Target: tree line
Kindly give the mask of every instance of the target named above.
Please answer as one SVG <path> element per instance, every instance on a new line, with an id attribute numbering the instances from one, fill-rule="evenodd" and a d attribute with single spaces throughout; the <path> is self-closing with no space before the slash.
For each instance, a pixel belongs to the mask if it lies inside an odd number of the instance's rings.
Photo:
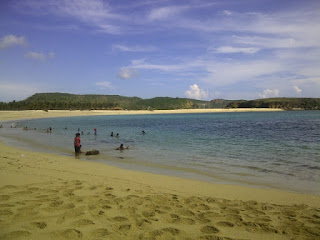
<path id="1" fill-rule="evenodd" d="M 0 110 L 121 110 L 125 109 L 130 110 L 161 110 L 184 109 L 226 108 L 279 108 L 289 110 L 295 109 L 314 110 L 320 110 L 320 98 L 275 98 L 251 100 L 229 100 L 217 99 L 210 101 L 206 101 L 183 98 L 157 97 L 150 99 L 142 99 L 138 97 L 127 97 L 116 95 L 80 95 L 65 93 L 37 93 L 26 99 L 21 101 L 4 102 L 0 102 Z"/>

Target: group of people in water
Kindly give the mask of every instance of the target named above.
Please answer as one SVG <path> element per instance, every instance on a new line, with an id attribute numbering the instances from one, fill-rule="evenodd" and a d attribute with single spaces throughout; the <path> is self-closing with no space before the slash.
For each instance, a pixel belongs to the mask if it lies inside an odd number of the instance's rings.
<path id="1" fill-rule="evenodd" d="M 37 128 L 31 128 L 31 129 L 27 126 L 23 127 L 24 132 L 25 131 L 32 130 L 37 130 Z M 53 131 L 52 127 L 48 127 L 50 128 L 45 129 L 46 133 L 52 133 Z M 12 125 L 11 128 L 13 128 Z"/>
<path id="2" fill-rule="evenodd" d="M 75 154 L 78 155 L 83 152 L 81 152 L 81 146 L 82 148 L 80 134 L 79 132 L 77 133 L 76 134 L 76 135 L 74 139 L 74 142 Z M 117 148 L 114 150 L 119 150 L 121 151 L 127 149 L 129 149 L 129 145 L 125 147 L 124 144 L 122 144 Z M 96 136 L 97 134 L 97 130 L 95 127 L 94 132 Z M 110 135 L 112 137 L 114 137 L 114 133 L 112 131 Z M 142 129 L 142 134 L 144 135 L 147 133 L 143 130 Z M 115 136 L 119 138 L 120 136 L 118 132 Z M 78 130 L 79 131 L 80 131 L 79 127 Z M 82 133 L 83 135 L 83 132 Z"/>

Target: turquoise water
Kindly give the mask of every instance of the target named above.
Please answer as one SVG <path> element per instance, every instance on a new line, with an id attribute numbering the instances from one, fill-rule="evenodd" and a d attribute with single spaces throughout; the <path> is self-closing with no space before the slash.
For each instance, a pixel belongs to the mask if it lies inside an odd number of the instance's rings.
<path id="1" fill-rule="evenodd" d="M 286 112 L 224 113 L 182 114 L 136 115 L 92 116 L 28 120 L 17 122 L 17 128 L 4 127 L 1 131 L 2 140 L 30 149 L 67 155 L 73 155 L 73 140 L 75 133 L 79 131 L 84 133 L 81 137 L 83 150 L 97 149 L 102 153 L 98 156 L 81 156 L 83 160 L 98 161 L 124 168 L 196 179 L 212 182 L 218 182 L 284 189 L 299 192 L 320 194 L 320 111 L 290 111 Z M 114 150 L 122 143 L 131 147 L 123 152 Z M 109 136 L 112 131 L 120 134 L 119 138 Z M 53 133 L 46 133 L 46 128 L 53 128 Z M 22 131 L 25 126 L 34 130 Z M 146 132 L 145 136 L 141 133 L 142 129 Z M 98 130 L 94 136 L 94 128 Z"/>

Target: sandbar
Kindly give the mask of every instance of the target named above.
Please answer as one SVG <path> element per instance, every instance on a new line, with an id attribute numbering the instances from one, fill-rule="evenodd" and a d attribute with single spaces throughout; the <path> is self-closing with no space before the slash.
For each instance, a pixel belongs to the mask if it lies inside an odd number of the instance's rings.
<path id="1" fill-rule="evenodd" d="M 46 111 L 42 110 L 34 110 L 12 111 L 0 111 L 0 121 L 5 121 L 21 119 L 43 118 L 56 117 L 60 117 L 83 116 L 108 115 L 126 115 L 130 114 L 134 115 L 141 114 L 171 114 L 194 113 L 210 113 L 233 112 L 261 112 L 280 111 L 284 111 L 283 109 L 261 108 L 235 108 L 233 109 L 188 109 L 166 110 L 151 110 L 153 111 L 147 110 L 50 110 Z"/>

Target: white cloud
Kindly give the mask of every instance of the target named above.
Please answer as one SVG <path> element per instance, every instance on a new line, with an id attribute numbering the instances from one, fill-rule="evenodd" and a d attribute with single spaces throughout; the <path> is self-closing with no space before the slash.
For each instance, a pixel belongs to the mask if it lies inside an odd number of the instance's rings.
<path id="1" fill-rule="evenodd" d="M 125 52 L 151 52 L 156 50 L 156 48 L 152 46 L 128 46 L 119 44 L 115 44 L 111 47 L 114 49 L 115 49 Z"/>
<path id="2" fill-rule="evenodd" d="M 27 42 L 23 36 L 22 37 L 18 37 L 14 35 L 5 35 L 0 41 L 0 49 L 3 49 L 18 45 L 26 45 L 27 43 Z"/>
<path id="3" fill-rule="evenodd" d="M 244 48 L 228 46 L 224 46 L 217 48 L 213 50 L 214 52 L 221 53 L 227 53 L 225 54 L 234 53 L 238 53 L 253 54 L 259 51 L 261 49 L 257 48 L 253 48 L 253 47 L 248 48 Z"/>
<path id="4" fill-rule="evenodd" d="M 297 86 L 293 86 L 293 89 L 297 92 L 295 93 L 301 94 L 302 90 Z"/>
<path id="5" fill-rule="evenodd" d="M 25 54 L 25 58 L 27 58 L 41 61 L 45 61 L 46 59 L 46 55 L 42 53 L 30 51 L 31 52 L 29 52 Z"/>
<path id="6" fill-rule="evenodd" d="M 55 15 L 61 17 L 71 17 L 86 24 L 90 25 L 95 27 L 97 31 L 107 33 L 113 34 L 117 34 L 121 31 L 117 24 L 113 24 L 113 20 L 120 21 L 124 20 L 127 18 L 126 16 L 114 13 L 109 5 L 105 1 L 101 0 L 70 0 L 66 1 L 54 0 L 39 1 L 33 0 L 29 0 L 27 1 L 20 1 L 14 4 L 13 4 L 18 11 L 30 14 L 41 15 L 50 14 Z"/>
<path id="7" fill-rule="evenodd" d="M 165 20 L 171 17 L 176 15 L 184 9 L 184 7 L 180 6 L 169 6 L 167 7 L 163 7 L 152 9 L 148 16 L 148 19 L 152 21 L 157 20 Z"/>
<path id="8" fill-rule="evenodd" d="M 208 93 L 206 92 L 202 89 L 201 90 L 197 84 L 194 84 L 189 87 L 189 88 L 190 89 L 185 92 L 186 97 L 190 98 L 199 99 L 207 99 L 208 97 Z"/>
<path id="9" fill-rule="evenodd" d="M 55 53 L 51 52 L 47 54 L 49 55 L 46 55 L 46 54 L 39 52 L 30 51 L 28 52 L 23 56 L 26 58 L 35 60 L 44 62 L 45 60 L 46 62 L 47 58 L 48 58 L 52 59 L 55 58 Z"/>
<path id="10" fill-rule="evenodd" d="M 293 38 L 273 37 L 266 37 L 254 36 L 250 35 L 252 36 L 233 36 L 234 42 L 240 44 L 251 45 L 263 48 L 290 48 L 303 47 L 306 45 L 305 42 L 299 42 L 295 39 Z"/>
<path id="11" fill-rule="evenodd" d="M 271 76 L 286 70 L 284 66 L 278 62 L 274 61 L 247 61 L 237 62 L 233 61 L 227 62 L 222 62 L 210 61 L 202 60 L 199 64 L 204 66 L 207 72 L 207 76 L 201 80 L 213 86 L 225 86 L 242 82 L 256 82 L 267 79 Z"/>
<path id="12" fill-rule="evenodd" d="M 103 82 L 97 82 L 96 85 L 102 88 L 107 89 L 111 89 L 112 87 L 112 86 L 111 82 L 105 81 Z"/>
<path id="13" fill-rule="evenodd" d="M 118 77 L 122 79 L 130 79 L 138 76 L 139 74 L 138 70 L 136 69 L 124 67 L 122 69 L 121 67 L 119 74 L 118 72 Z"/>
<path id="14" fill-rule="evenodd" d="M 138 59 L 140 60 L 135 60 L 131 61 L 132 63 L 131 67 L 137 69 L 157 70 L 164 71 L 168 71 L 168 72 L 172 71 L 176 71 L 186 69 L 187 66 L 183 64 L 151 64 L 144 61 L 146 60 L 142 59 Z"/>
<path id="15" fill-rule="evenodd" d="M 278 97 L 279 95 L 279 90 L 277 89 L 272 89 L 274 90 L 269 89 L 265 89 L 261 94 L 257 94 L 259 95 L 259 97 L 263 98 L 267 98 Z"/>
<path id="16" fill-rule="evenodd" d="M 231 16 L 232 14 L 232 12 L 228 10 L 224 10 L 223 13 L 224 14 L 228 16 Z"/>
<path id="17" fill-rule="evenodd" d="M 51 57 L 51 59 L 55 58 L 55 53 L 54 52 L 50 52 L 48 55 L 50 59 Z"/>

